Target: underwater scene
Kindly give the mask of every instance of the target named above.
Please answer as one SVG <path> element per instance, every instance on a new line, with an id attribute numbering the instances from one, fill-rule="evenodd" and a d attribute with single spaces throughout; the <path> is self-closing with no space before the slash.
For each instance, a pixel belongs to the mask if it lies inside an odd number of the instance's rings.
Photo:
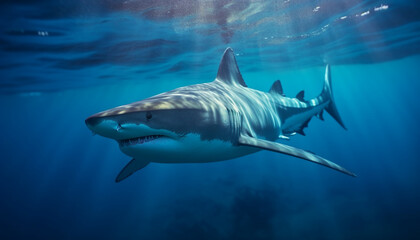
<path id="1" fill-rule="evenodd" d="M 97 0 L 53 1 L 5 0 L 0 2 L 0 122 L 1 130 L 0 193 L 0 239 L 250 239 L 420 239 L 420 111 L 418 94 L 420 87 L 420 3 L 412 0 L 320 0 L 242 1 L 220 0 Z"/>

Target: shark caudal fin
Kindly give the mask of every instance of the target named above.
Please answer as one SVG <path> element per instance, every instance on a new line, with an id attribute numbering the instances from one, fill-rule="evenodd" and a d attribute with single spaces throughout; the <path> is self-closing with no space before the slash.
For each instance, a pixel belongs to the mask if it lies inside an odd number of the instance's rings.
<path id="1" fill-rule="evenodd" d="M 347 130 L 339 114 L 334 101 L 331 84 L 331 76 L 330 65 L 327 65 L 326 67 L 325 76 L 325 80 L 324 87 L 322 95 L 327 97 L 330 101 L 330 102 L 325 109 L 343 128 Z"/>

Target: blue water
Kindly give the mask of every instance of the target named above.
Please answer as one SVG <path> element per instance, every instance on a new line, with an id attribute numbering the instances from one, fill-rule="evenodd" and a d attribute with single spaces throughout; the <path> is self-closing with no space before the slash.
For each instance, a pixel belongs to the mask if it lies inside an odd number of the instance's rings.
<path id="1" fill-rule="evenodd" d="M 412 1 L 304 1 L 271 1 L 263 2 L 231 1 L 29 1 L 22 0 L 0 2 L 0 117 L 1 135 L 0 154 L 0 239 L 417 239 L 420 234 L 420 149 L 420 108 L 418 104 L 420 49 L 420 5 Z M 344 130 L 329 116 L 325 115 L 325 122 L 313 118 L 304 136 L 294 136 L 287 144 L 309 150 L 337 163 L 356 173 L 359 177 L 353 178 L 329 169 L 291 157 L 269 152 L 262 152 L 229 161 L 203 164 L 152 164 L 118 184 L 113 180 L 130 158 L 122 154 L 114 141 L 92 135 L 83 122 L 85 118 L 96 112 L 135 101 L 178 87 L 213 80 L 223 51 L 228 45 L 234 49 L 243 77 L 249 87 L 266 91 L 276 79 L 281 79 L 286 95 L 293 96 L 303 88 L 307 99 L 321 92 L 325 63 L 331 63 L 334 98 L 348 130 Z"/>

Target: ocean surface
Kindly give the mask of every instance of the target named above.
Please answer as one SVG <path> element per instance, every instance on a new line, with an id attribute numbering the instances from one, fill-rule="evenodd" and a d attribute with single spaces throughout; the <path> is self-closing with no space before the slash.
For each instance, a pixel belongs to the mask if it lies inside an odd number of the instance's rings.
<path id="1" fill-rule="evenodd" d="M 412 0 L 366 1 L 357 0 L 213 1 L 114 0 L 54 1 L 5 0 L 0 2 L 0 140 L 0 239 L 253 239 L 420 239 L 420 108 L 419 103 L 420 77 L 420 3 Z M 227 46 L 233 48 L 244 79 L 248 86 L 266 92 L 275 80 L 281 79 L 286 96 L 293 96 L 303 89 L 307 98 L 315 97 L 321 92 L 326 64 L 331 64 L 333 89 L 336 105 L 348 129 L 344 130 L 326 113 L 324 122 L 314 118 L 310 123 L 305 136 L 295 135 L 287 144 L 312 151 L 356 173 L 354 178 L 312 163 L 284 155 L 263 151 L 237 159 L 222 162 L 197 164 L 151 164 L 120 183 L 113 180 L 130 158 L 122 153 L 114 141 L 92 134 L 83 121 L 89 116 L 103 110 L 140 100 L 177 87 L 213 81 L 222 55 Z"/>

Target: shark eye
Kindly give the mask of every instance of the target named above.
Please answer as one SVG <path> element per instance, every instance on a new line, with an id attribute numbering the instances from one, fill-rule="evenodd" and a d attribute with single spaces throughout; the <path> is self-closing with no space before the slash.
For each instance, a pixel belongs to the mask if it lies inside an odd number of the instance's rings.
<path id="1" fill-rule="evenodd" d="M 146 115 L 146 119 L 149 120 L 152 118 L 152 114 L 149 112 L 147 112 Z"/>

